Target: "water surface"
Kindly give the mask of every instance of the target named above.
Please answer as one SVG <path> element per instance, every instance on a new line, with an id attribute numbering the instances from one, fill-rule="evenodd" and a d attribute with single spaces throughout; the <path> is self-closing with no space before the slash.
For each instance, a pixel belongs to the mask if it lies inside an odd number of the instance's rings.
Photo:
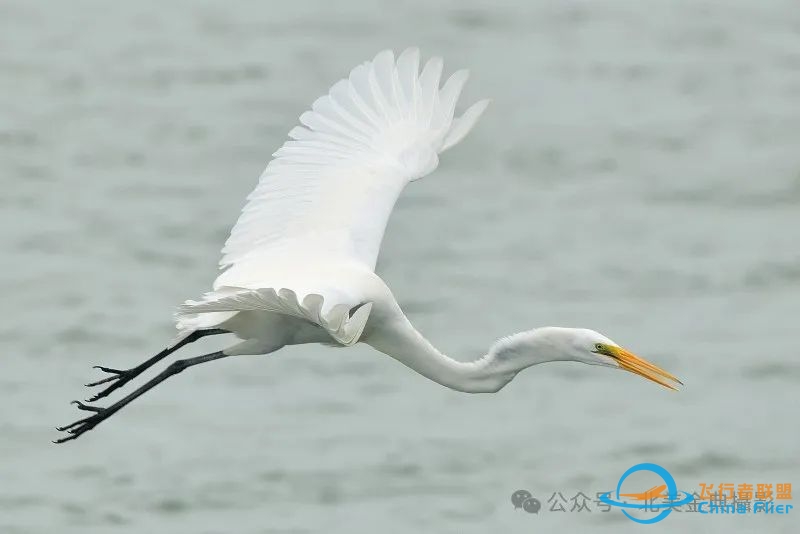
<path id="1" fill-rule="evenodd" d="M 526 513 L 511 506 L 511 492 L 523 488 L 544 499 L 613 489 L 621 473 L 636 462 L 654 461 L 670 469 L 681 487 L 696 489 L 700 483 L 800 483 L 797 416 L 800 265 L 800 14 L 794 1 L 675 1 L 401 2 L 187 2 L 83 3 L 10 0 L 0 4 L 0 243 L 3 253 L 0 398 L 0 531 L 7 533 L 183 533 L 430 532 L 631 531 L 641 528 L 618 513 Z M 441 349 L 464 361 L 478 356 L 498 336 L 542 325 L 586 326 L 599 330 L 685 379 L 686 389 L 675 395 L 629 375 L 568 364 L 540 366 L 523 374 L 496 396 L 471 396 L 445 390 L 364 346 L 345 351 L 311 346 L 210 364 L 175 378 L 77 442 L 56 448 L 54 427 L 78 415 L 67 401 L 84 396 L 93 363 L 127 368 L 159 350 L 173 335 L 171 313 L 177 303 L 205 292 L 213 278 L 220 247 L 264 165 L 306 107 L 352 67 L 385 47 L 413 46 L 445 57 L 445 69 L 472 68 L 465 100 L 489 96 L 494 102 L 472 135 L 445 156 L 437 173 L 408 187 L 391 219 L 378 268 L 415 324 Z M 694 532 L 790 532 L 792 517 L 710 517 L 674 513 L 658 528 Z M 186 355 L 217 349 L 216 340 L 186 348 Z"/>

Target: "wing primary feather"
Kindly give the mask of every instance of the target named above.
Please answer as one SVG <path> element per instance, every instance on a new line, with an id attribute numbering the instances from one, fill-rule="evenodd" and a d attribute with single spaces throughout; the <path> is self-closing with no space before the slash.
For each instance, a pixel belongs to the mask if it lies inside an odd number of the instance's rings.
<path id="1" fill-rule="evenodd" d="M 421 117 L 421 126 L 428 127 L 432 124 L 434 110 L 438 108 L 439 87 L 443 66 L 443 62 L 441 58 L 437 57 L 433 57 L 426 62 L 419 80 L 419 89 L 421 93 L 419 117 Z"/>
<path id="2" fill-rule="evenodd" d="M 457 71 L 451 75 L 442 88 L 439 94 L 441 114 L 438 116 L 442 120 L 444 124 L 449 125 L 453 117 L 456 103 L 465 84 L 469 76 L 469 71 L 465 69 Z M 432 124 L 432 127 L 441 127 L 437 124 Z"/>
<path id="3" fill-rule="evenodd" d="M 408 182 L 432 172 L 438 164 L 437 154 L 459 142 L 472 128 L 486 107 L 486 101 L 478 102 L 454 120 L 455 107 L 467 78 L 467 71 L 456 71 L 441 88 L 442 59 L 434 57 L 425 62 L 421 72 L 419 50 L 411 47 L 395 57 L 391 50 L 380 51 L 372 60 L 356 66 L 347 77 L 338 81 L 299 118 L 300 124 L 289 131 L 289 139 L 275 151 L 248 200 L 224 247 L 220 265 L 223 269 L 213 287 L 235 287 L 260 276 L 268 277 L 271 264 L 277 261 L 303 263 L 356 262 L 369 269 L 374 268 L 386 224 L 397 197 Z"/>
<path id="4" fill-rule="evenodd" d="M 417 101 L 419 97 L 419 86 L 418 82 L 419 66 L 419 49 L 415 47 L 407 49 L 400 54 L 397 61 L 397 72 L 398 80 L 406 99 L 406 104 L 408 111 L 408 118 L 416 123 L 417 119 Z"/>

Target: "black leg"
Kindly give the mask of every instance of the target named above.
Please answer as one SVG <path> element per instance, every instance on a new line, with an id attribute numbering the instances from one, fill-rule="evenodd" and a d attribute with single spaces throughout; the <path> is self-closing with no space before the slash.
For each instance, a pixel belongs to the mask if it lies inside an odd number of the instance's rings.
<path id="1" fill-rule="evenodd" d="M 62 427 L 56 429 L 71 434 L 54 441 L 54 443 L 62 443 L 75 439 L 84 433 L 92 429 L 100 423 L 113 415 L 129 403 L 171 376 L 179 373 L 188 367 L 229 356 L 220 351 L 212 353 L 188 359 L 175 361 L 159 374 L 128 395 L 106 408 L 87 405 L 79 401 L 72 401 L 82 410 L 94 412 L 91 416 L 84 418 Z"/>
<path id="2" fill-rule="evenodd" d="M 176 351 L 182 347 L 206 336 L 228 333 L 228 331 L 221 329 L 209 329 L 205 330 L 198 330 L 193 332 L 172 346 L 168 347 L 149 359 L 139 365 L 127 370 L 121 370 L 100 366 L 93 367 L 113 375 L 106 378 L 86 384 L 87 387 L 92 387 L 111 382 L 113 382 L 107 387 L 85 401 L 89 402 L 93 402 L 108 395 L 117 389 L 123 386 L 152 366 Z"/>

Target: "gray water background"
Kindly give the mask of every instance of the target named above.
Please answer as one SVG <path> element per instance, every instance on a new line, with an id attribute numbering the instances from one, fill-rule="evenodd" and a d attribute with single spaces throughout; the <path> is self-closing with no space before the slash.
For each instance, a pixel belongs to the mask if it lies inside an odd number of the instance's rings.
<path id="1" fill-rule="evenodd" d="M 668 468 L 684 490 L 706 483 L 800 483 L 798 409 L 800 370 L 800 7 L 796 1 L 707 0 L 480 2 L 75 2 L 4 0 L 0 4 L 0 243 L 3 254 L 0 298 L 0 533 L 16 533 L 595 532 L 796 532 L 798 510 L 790 517 L 711 517 L 677 512 L 653 527 L 635 525 L 618 512 L 528 514 L 511 506 L 511 492 L 526 488 L 539 498 L 612 490 L 622 472 L 635 463 L 652 460 Z M 99 377 L 92 364 L 128 367 L 158 351 L 173 335 L 173 306 L 206 290 L 215 275 L 219 248 L 270 155 L 309 104 L 352 67 L 383 49 L 410 46 L 445 57 L 445 69 L 471 68 L 465 103 L 488 95 L 494 102 L 471 136 L 445 156 L 437 173 L 408 187 L 391 218 L 378 267 L 417 327 L 444 351 L 464 360 L 479 356 L 496 337 L 540 325 L 593 327 L 685 379 L 686 388 L 676 395 L 629 374 L 573 364 L 551 364 L 526 371 L 499 394 L 471 396 L 448 391 L 364 346 L 346 350 L 309 346 L 200 366 L 161 386 L 79 441 L 56 447 L 54 427 L 80 415 L 67 401 L 87 396 L 83 383 Z M 184 357 L 219 348 L 216 339 L 183 350 Z"/>

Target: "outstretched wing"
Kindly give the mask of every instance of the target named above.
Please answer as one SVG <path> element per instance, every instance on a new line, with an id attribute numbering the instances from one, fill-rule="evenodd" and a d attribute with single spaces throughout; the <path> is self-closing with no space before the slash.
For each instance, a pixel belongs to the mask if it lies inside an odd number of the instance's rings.
<path id="1" fill-rule="evenodd" d="M 290 139 L 275 153 L 247 202 L 223 249 L 222 267 L 289 254 L 316 258 L 356 260 L 373 271 L 387 221 L 397 198 L 406 184 L 433 171 L 438 166 L 438 154 L 460 141 L 473 126 L 489 102 L 481 101 L 473 105 L 460 117 L 454 119 L 454 108 L 467 77 L 467 71 L 458 71 L 440 88 L 441 58 L 432 58 L 419 73 L 419 51 L 412 48 L 403 52 L 395 62 L 392 51 L 383 51 L 373 59 L 353 69 L 348 78 L 339 81 L 300 118 L 301 125 L 289 132 Z M 225 285 L 235 285 L 237 276 L 232 272 L 222 273 Z"/>
<path id="2" fill-rule="evenodd" d="M 301 299 L 295 291 L 287 289 L 260 288 L 256 289 L 238 288 L 226 288 L 226 293 L 210 292 L 198 301 L 187 300 L 179 309 L 177 314 L 178 330 L 191 331 L 203 326 L 201 322 L 211 314 L 219 314 L 223 316 L 211 317 L 212 322 L 220 322 L 229 318 L 232 312 L 247 311 L 264 311 L 282 314 L 304 319 L 321 327 L 338 343 L 345 346 L 353 345 L 359 340 L 368 319 L 372 306 L 371 302 L 354 304 L 348 303 L 348 299 L 334 293 L 327 295 L 332 303 L 326 302 L 324 296 L 316 293 L 308 293 Z"/>

